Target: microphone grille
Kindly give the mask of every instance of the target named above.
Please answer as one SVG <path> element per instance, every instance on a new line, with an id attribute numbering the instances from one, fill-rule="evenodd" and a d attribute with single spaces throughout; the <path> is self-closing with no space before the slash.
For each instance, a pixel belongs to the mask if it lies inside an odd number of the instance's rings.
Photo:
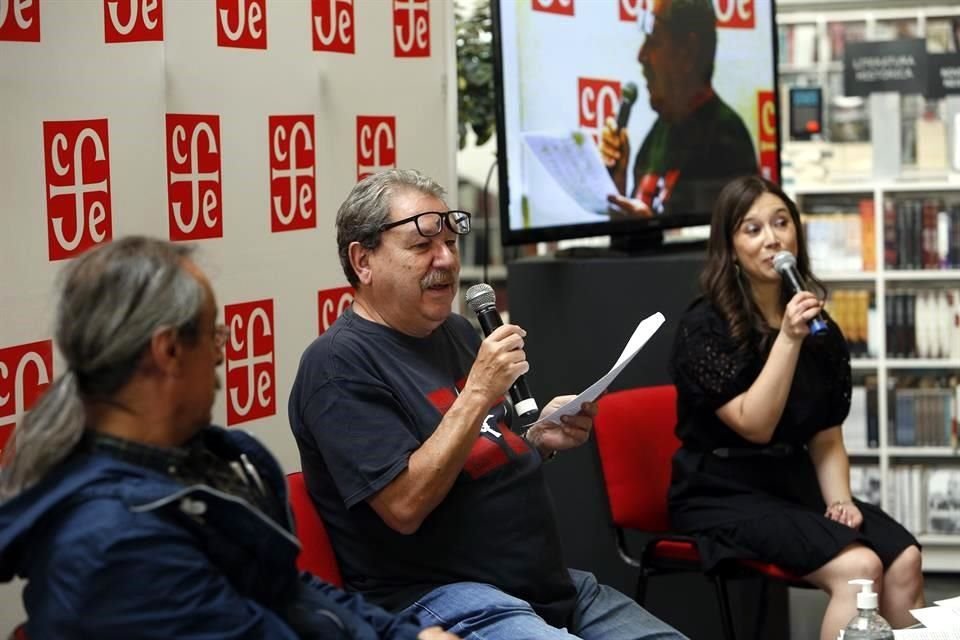
<path id="1" fill-rule="evenodd" d="M 621 89 L 621 98 L 623 102 L 632 103 L 636 100 L 638 93 L 637 85 L 633 82 L 626 82 Z"/>
<path id="2" fill-rule="evenodd" d="M 773 259 L 773 264 L 774 268 L 778 273 L 782 273 L 786 269 L 796 267 L 796 257 L 788 251 L 781 251 L 776 254 Z"/>
<path id="3" fill-rule="evenodd" d="M 465 295 L 466 302 L 469 308 L 475 313 L 488 306 L 495 305 L 496 298 L 494 290 L 489 284 L 483 283 L 479 283 L 468 288 Z"/>

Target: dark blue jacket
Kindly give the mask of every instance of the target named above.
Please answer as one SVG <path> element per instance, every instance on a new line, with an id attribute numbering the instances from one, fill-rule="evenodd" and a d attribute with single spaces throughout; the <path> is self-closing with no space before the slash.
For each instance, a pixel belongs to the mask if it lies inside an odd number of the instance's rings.
<path id="1" fill-rule="evenodd" d="M 301 547 L 294 535 L 288 506 L 284 523 L 277 523 L 243 500 L 204 485 L 184 486 L 158 472 L 100 453 L 75 452 L 31 489 L 0 505 L 0 581 L 10 581 L 15 574 L 27 580 L 23 598 L 28 617 L 27 632 L 32 639 L 215 639 L 286 639 L 413 640 L 420 629 L 411 618 L 398 617 L 306 574 L 297 573 L 295 561 Z M 286 505 L 286 480 L 278 464 L 264 447 L 243 432 L 210 427 L 203 436 L 245 454 Z"/>

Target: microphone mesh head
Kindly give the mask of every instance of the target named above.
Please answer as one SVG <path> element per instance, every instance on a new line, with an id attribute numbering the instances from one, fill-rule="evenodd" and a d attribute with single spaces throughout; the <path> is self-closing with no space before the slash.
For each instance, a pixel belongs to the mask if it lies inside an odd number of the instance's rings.
<path id="1" fill-rule="evenodd" d="M 465 295 L 465 299 L 468 306 L 475 314 L 482 309 L 495 304 L 496 297 L 493 289 L 489 284 L 483 283 L 479 283 L 468 288 Z"/>
<path id="2" fill-rule="evenodd" d="M 638 93 L 637 85 L 632 82 L 628 82 L 624 84 L 621 90 L 622 101 L 632 103 L 636 100 Z"/>
<path id="3" fill-rule="evenodd" d="M 794 255 L 787 251 L 781 251 L 776 254 L 773 259 L 773 264 L 774 268 L 777 272 L 782 274 L 785 269 L 792 268 L 796 268 L 796 259 Z"/>

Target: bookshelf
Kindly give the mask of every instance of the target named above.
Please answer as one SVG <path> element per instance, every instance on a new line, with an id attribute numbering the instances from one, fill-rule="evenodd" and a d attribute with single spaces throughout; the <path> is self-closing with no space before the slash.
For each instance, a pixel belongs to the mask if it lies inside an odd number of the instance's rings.
<path id="1" fill-rule="evenodd" d="M 810 246 L 812 268 L 830 290 L 827 307 L 851 341 L 855 404 L 844 428 L 852 470 L 852 488 L 859 497 L 872 499 L 915 533 L 924 547 L 924 566 L 926 571 L 955 571 L 960 553 L 960 492 L 960 459 L 957 438 L 958 406 L 960 402 L 960 180 L 934 181 L 869 181 L 792 186 L 787 190 L 801 210 L 809 243 L 823 243 L 823 247 Z M 930 299 L 948 292 L 956 292 L 947 308 L 927 307 L 926 316 L 898 325 L 888 321 L 897 314 L 905 318 L 906 307 L 895 306 L 912 296 Z M 860 307 L 834 308 L 836 292 L 852 292 Z M 922 226 L 924 204 L 940 213 L 940 227 Z M 911 215 L 921 219 L 917 227 L 903 226 Z M 916 259 L 909 265 L 902 260 L 906 255 Z M 936 323 L 934 339 L 927 328 Z M 937 232 L 948 235 L 938 242 Z M 855 313 L 868 316 L 853 319 Z"/>

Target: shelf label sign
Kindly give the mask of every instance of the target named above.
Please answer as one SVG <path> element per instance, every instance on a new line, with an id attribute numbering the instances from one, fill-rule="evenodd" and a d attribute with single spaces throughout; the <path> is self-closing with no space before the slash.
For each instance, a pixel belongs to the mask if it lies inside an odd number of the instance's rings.
<path id="1" fill-rule="evenodd" d="M 948 53 L 946 54 L 932 54 L 928 56 L 929 79 L 929 89 L 927 93 L 927 98 L 942 98 L 948 95 L 960 94 L 960 53 Z"/>
<path id="2" fill-rule="evenodd" d="M 844 54 L 844 94 L 848 96 L 865 96 L 877 92 L 897 92 L 903 94 L 923 94 L 927 92 L 927 62 L 926 41 L 920 38 L 887 41 L 865 42 L 855 42 L 847 43 Z"/>

